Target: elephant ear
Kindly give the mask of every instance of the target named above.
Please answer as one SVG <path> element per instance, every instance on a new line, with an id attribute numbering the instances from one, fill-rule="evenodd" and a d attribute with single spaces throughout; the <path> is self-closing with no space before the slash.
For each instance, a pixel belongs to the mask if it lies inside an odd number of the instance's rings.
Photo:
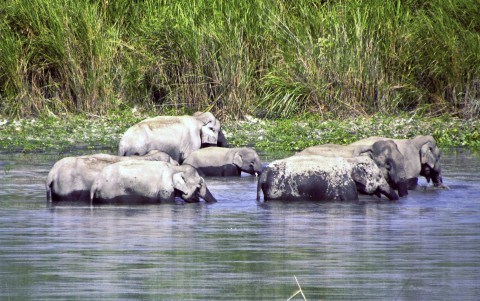
<path id="1" fill-rule="evenodd" d="M 352 165 L 352 169 L 351 176 L 354 181 L 363 185 L 366 185 L 366 177 L 367 173 L 366 168 L 367 165 L 360 160 L 361 161 L 355 161 Z M 353 158 L 356 159 L 361 159 L 359 158 Z"/>
<path id="2" fill-rule="evenodd" d="M 241 152 L 235 152 L 233 159 L 233 162 L 232 163 L 238 167 L 241 167 L 243 163 L 243 159 L 241 154 L 239 153 Z"/>
<path id="3" fill-rule="evenodd" d="M 401 155 L 397 147 L 394 142 L 395 141 L 389 140 L 379 140 L 374 143 L 370 146 L 358 146 L 354 153 L 359 153 L 360 155 L 365 154 L 369 156 L 379 167 L 384 167 L 389 171 L 392 167 L 392 162 L 391 158 L 394 150 L 400 155 Z M 402 158 L 397 158 L 403 161 L 403 156 Z"/>
<path id="4" fill-rule="evenodd" d="M 210 144 L 217 145 L 219 138 L 220 127 L 220 123 L 211 112 L 197 112 L 193 115 L 197 121 L 201 123 L 201 128 L 200 135 L 202 144 Z M 221 144 L 226 144 L 226 140 L 222 133 L 222 139 Z"/>
<path id="5" fill-rule="evenodd" d="M 438 159 L 436 154 L 435 156 L 435 154 L 433 149 L 436 148 L 436 144 L 435 140 L 432 136 L 428 135 L 424 136 L 420 135 L 412 139 L 412 143 L 416 146 L 419 151 L 420 158 L 421 162 L 422 165 L 427 164 L 430 168 L 434 168 L 435 164 Z"/>
<path id="6" fill-rule="evenodd" d="M 211 144 L 216 145 L 218 140 L 218 133 L 217 133 L 212 129 L 210 124 L 206 123 L 208 124 L 204 124 L 201 128 L 200 134 L 201 138 L 201 143 L 204 144 Z"/>
<path id="7" fill-rule="evenodd" d="M 373 156 L 373 154 L 372 147 L 367 145 L 360 145 L 354 148 L 353 155 L 354 157 L 363 155 L 367 155 L 371 157 Z"/>
<path id="8" fill-rule="evenodd" d="M 364 158 L 366 159 L 360 159 L 357 163 L 353 165 L 351 177 L 356 182 L 357 188 L 363 192 L 368 194 L 373 193 L 376 189 L 376 178 L 377 174 L 381 174 L 379 169 L 376 173 L 376 164 L 372 161 L 369 162 L 370 159 Z"/>
<path id="9" fill-rule="evenodd" d="M 362 156 L 367 156 L 369 157 L 376 162 L 377 162 L 378 158 L 378 156 L 375 156 L 371 146 L 365 145 L 360 145 L 355 148 L 353 153 L 353 157 Z"/>
<path id="10" fill-rule="evenodd" d="M 436 161 L 437 161 L 430 143 L 426 143 L 420 147 L 420 156 L 422 165 L 425 164 L 426 164 L 431 168 L 433 169 L 435 166 Z"/>
<path id="11" fill-rule="evenodd" d="M 187 193 L 188 189 L 187 190 L 187 185 L 185 179 L 185 173 L 183 172 L 178 172 L 173 175 L 173 187 L 178 190 L 184 193 Z"/>

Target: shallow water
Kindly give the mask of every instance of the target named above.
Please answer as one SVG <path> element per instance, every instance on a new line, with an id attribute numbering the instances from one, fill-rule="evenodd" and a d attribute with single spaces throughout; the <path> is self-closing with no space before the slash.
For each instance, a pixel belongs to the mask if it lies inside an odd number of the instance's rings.
<path id="1" fill-rule="evenodd" d="M 415 191 L 396 203 L 363 196 L 360 202 L 340 203 L 292 203 L 272 202 L 257 204 L 256 199 L 256 179 L 250 176 L 229 179 L 207 178 L 208 186 L 219 202 L 214 204 L 168 204 L 145 206 L 106 206 L 90 208 L 81 204 L 48 206 L 45 201 L 44 180 L 53 163 L 67 154 L 0 154 L 0 300 L 29 300 L 73 299 L 90 300 L 108 299 L 121 300 L 155 299 L 164 300 L 286 300 L 298 290 L 295 276 L 308 300 L 478 300 L 480 293 L 480 154 L 458 149 L 444 152 L 442 160 L 444 182 L 452 189 Z"/>

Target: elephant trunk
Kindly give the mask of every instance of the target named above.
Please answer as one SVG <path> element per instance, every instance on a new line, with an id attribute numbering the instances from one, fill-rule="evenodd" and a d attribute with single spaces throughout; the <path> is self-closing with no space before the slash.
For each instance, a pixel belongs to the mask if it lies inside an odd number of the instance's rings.
<path id="1" fill-rule="evenodd" d="M 258 181 L 257 186 L 257 190 L 256 201 L 258 202 L 260 201 L 261 185 L 260 181 Z"/>
<path id="2" fill-rule="evenodd" d="M 205 189 L 205 193 L 202 193 L 201 197 L 208 203 L 213 203 L 217 202 L 216 198 L 211 194 L 210 190 L 206 187 Z"/>
<path id="3" fill-rule="evenodd" d="M 219 134 L 218 132 L 217 146 L 220 147 L 228 147 L 228 144 L 225 136 L 222 130 L 220 128 Z"/>
<path id="4" fill-rule="evenodd" d="M 392 179 L 393 184 L 392 186 L 398 191 L 398 195 L 401 197 L 409 195 L 408 194 L 408 182 L 407 175 L 404 164 L 403 165 L 404 160 L 402 157 L 401 160 L 397 160 L 402 163 L 396 165 L 396 168 L 392 169 L 389 174 L 390 178 L 391 179 Z"/>
<path id="5" fill-rule="evenodd" d="M 263 184 L 266 182 L 267 178 L 267 173 L 266 171 L 262 171 L 264 172 L 258 177 L 257 188 L 257 196 L 256 198 L 257 202 L 260 202 L 260 195 L 262 191 Z"/>
<path id="6" fill-rule="evenodd" d="M 397 183 L 396 187 L 398 192 L 398 196 L 403 197 L 408 195 L 408 182 L 406 179 L 405 181 L 401 181 Z"/>
<path id="7" fill-rule="evenodd" d="M 443 181 L 442 177 L 440 173 L 434 170 L 430 173 L 432 181 L 434 185 L 435 186 L 443 186 Z"/>
<path id="8" fill-rule="evenodd" d="M 395 191 L 394 189 L 390 187 L 388 190 L 381 189 L 379 188 L 378 192 L 381 194 L 385 195 L 388 199 L 393 201 L 394 200 L 399 200 L 399 196 Z"/>
<path id="9" fill-rule="evenodd" d="M 390 173 L 389 175 L 390 177 L 389 184 L 390 182 L 391 186 L 397 190 L 400 197 L 407 196 L 408 194 L 408 179 L 406 178 L 406 174 L 404 171 L 400 170 L 398 174 L 398 175 Z"/>
<path id="10" fill-rule="evenodd" d="M 262 171 L 263 171 L 262 164 L 260 163 L 253 165 L 253 173 L 251 173 L 257 176 L 261 175 Z"/>
<path id="11" fill-rule="evenodd" d="M 437 161 L 432 171 L 431 172 L 432 181 L 435 186 L 442 186 L 443 184 L 443 182 L 441 174 L 441 168 L 440 161 Z"/>

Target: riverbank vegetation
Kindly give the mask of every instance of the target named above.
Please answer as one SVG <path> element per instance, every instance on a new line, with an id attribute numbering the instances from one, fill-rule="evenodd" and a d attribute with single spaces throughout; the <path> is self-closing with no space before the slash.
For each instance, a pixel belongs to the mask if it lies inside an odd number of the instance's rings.
<path id="1" fill-rule="evenodd" d="M 108 120 L 115 120 L 115 116 L 107 116 L 110 112 L 136 106 L 161 114 L 173 110 L 211 110 L 223 120 L 242 118 L 246 116 L 299 119 L 307 113 L 327 119 L 347 118 L 346 124 L 355 123 L 354 117 L 360 116 L 373 125 L 379 114 L 393 115 L 411 112 L 421 115 L 459 117 L 463 119 L 479 118 L 480 112 L 480 4 L 477 0 L 374 0 L 330 1 L 308 0 L 223 1 L 187 0 L 170 1 L 150 0 L 141 1 L 119 0 L 114 1 L 42 0 L 13 0 L 0 2 L 0 113 L 9 118 L 70 114 L 75 113 L 102 115 Z M 46 117 L 43 121 L 56 123 L 62 121 Z M 271 121 L 282 127 L 283 120 Z"/>
<path id="2" fill-rule="evenodd" d="M 290 154 L 313 145 L 329 143 L 347 144 L 373 135 L 397 138 L 411 138 L 420 134 L 433 135 L 442 148 L 463 147 L 480 150 L 480 120 L 467 121 L 446 116 L 427 118 L 411 115 L 403 115 L 395 117 L 389 117 L 379 114 L 369 117 L 348 118 L 343 120 L 326 120 L 315 114 L 310 114 L 288 119 L 260 119 L 248 116 L 242 121 L 228 120 L 221 125 L 230 146 L 250 146 L 265 154 Z M 41 118 L 8 119 L 0 120 L 0 152 L 61 152 L 79 149 L 102 150 L 116 154 L 119 140 L 128 127 L 152 115 L 134 109 L 111 112 L 105 116 L 79 114 L 39 117 Z M 170 112 L 178 116 L 182 112 Z"/>

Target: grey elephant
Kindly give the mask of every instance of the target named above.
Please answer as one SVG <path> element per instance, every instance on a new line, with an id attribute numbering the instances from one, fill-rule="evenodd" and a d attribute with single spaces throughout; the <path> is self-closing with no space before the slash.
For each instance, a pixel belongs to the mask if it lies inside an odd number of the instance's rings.
<path id="1" fill-rule="evenodd" d="M 346 145 L 328 144 L 309 147 L 294 156 L 313 155 L 318 155 L 330 157 L 338 157 L 349 158 L 364 155 L 369 156 L 375 162 L 382 172 L 385 178 L 391 186 L 398 190 L 399 197 L 408 195 L 408 184 L 405 169 L 404 157 L 399 150 L 396 144 L 391 140 L 382 140 L 369 145 Z"/>
<path id="2" fill-rule="evenodd" d="M 257 202 L 262 191 L 264 195 L 264 200 L 273 200 L 277 199 L 288 200 L 300 200 L 309 199 L 319 201 L 335 201 L 358 200 L 358 192 L 365 194 L 385 195 L 389 200 L 398 200 L 398 196 L 394 189 L 387 183 L 381 171 L 372 159 L 367 156 L 359 156 L 350 158 L 332 157 L 325 157 L 318 155 L 307 155 L 303 156 L 294 156 L 270 163 L 263 171 L 258 181 L 257 192 Z"/>
<path id="3" fill-rule="evenodd" d="M 254 149 L 245 147 L 239 148 L 210 147 L 197 150 L 191 153 L 182 164 L 187 164 L 197 168 L 200 174 L 206 176 L 240 176 L 242 172 L 252 174 L 260 174 L 262 170 L 262 163 L 257 153 Z"/>
<path id="4" fill-rule="evenodd" d="M 380 137 L 371 137 L 357 141 L 351 145 L 365 146 L 371 145 L 374 143 L 388 139 L 394 141 L 400 152 L 404 155 L 406 175 L 408 182 L 408 189 L 415 189 L 418 184 L 418 177 L 421 176 L 425 177 L 428 183 L 431 179 L 435 187 L 441 187 L 446 188 L 447 186 L 443 184 L 443 180 L 441 174 L 441 166 L 440 161 L 441 155 L 441 151 L 438 147 L 434 138 L 429 135 L 419 135 L 412 139 L 395 139 Z"/>
<path id="5" fill-rule="evenodd" d="M 116 163 L 105 167 L 95 180 L 91 187 L 90 196 L 92 204 L 153 204 L 165 202 L 173 202 L 176 197 L 180 197 L 187 202 L 198 202 L 200 197 L 209 203 L 217 201 L 208 189 L 205 181 L 192 166 L 187 165 L 181 166 L 177 166 L 164 162 L 149 162 L 137 160 L 130 160 Z"/>
<path id="6" fill-rule="evenodd" d="M 181 163 L 190 153 L 203 147 L 211 145 L 218 146 L 227 146 L 227 141 L 221 129 L 220 123 L 211 112 L 202 113 L 198 112 L 191 116 L 158 116 L 153 118 L 149 118 L 138 123 L 129 128 L 124 134 L 120 140 L 118 153 L 120 156 L 141 155 L 145 154 L 149 151 L 155 149 L 166 152 L 175 160 Z"/>
<path id="7" fill-rule="evenodd" d="M 55 202 L 62 201 L 81 201 L 88 202 L 90 199 L 90 191 L 92 183 L 98 174 L 108 165 L 122 161 L 134 159 L 140 160 L 157 161 L 164 161 L 178 166 L 178 163 L 167 154 L 157 150 L 153 150 L 143 156 L 128 156 L 128 157 L 105 154 L 98 154 L 74 157 L 65 157 L 55 163 L 49 172 L 46 182 L 47 197 L 47 201 L 51 201 Z"/>

